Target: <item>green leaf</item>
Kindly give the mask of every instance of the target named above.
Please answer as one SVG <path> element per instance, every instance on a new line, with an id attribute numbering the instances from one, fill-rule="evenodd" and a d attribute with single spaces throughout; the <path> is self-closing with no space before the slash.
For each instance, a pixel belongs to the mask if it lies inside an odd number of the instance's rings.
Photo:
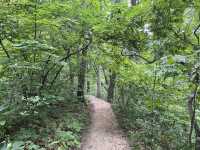
<path id="1" fill-rule="evenodd" d="M 173 56 L 169 56 L 167 59 L 167 63 L 170 64 L 174 64 L 174 60 Z"/>
<path id="2" fill-rule="evenodd" d="M 4 120 L 2 121 L 0 121 L 0 126 L 4 126 L 6 123 L 6 121 Z"/>

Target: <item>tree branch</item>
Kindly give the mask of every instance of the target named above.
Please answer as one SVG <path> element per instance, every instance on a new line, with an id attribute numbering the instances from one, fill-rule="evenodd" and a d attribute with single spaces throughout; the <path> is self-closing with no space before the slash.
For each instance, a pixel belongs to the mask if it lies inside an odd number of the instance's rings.
<path id="1" fill-rule="evenodd" d="M 77 55 L 76 54 L 86 50 L 88 49 L 92 42 L 92 38 L 90 38 L 88 43 L 84 46 L 83 47 L 78 49 L 78 51 L 74 52 L 71 53 L 64 57 L 59 60 L 60 61 L 66 60 L 67 59 L 73 55 Z"/>
<path id="2" fill-rule="evenodd" d="M 78 49 L 78 51 L 67 54 L 68 55 L 64 57 L 59 60 L 59 62 L 61 62 L 65 60 L 65 61 L 71 57 L 71 56 L 83 51 L 87 50 L 91 44 L 92 43 L 92 39 L 90 36 L 88 43 L 84 46 L 82 48 Z M 48 75 L 52 69 L 57 65 L 55 64 L 53 64 L 53 66 L 47 70 L 47 71 L 43 77 L 42 82 L 42 84 L 39 90 L 41 92 L 42 89 L 44 88 L 46 80 L 48 76 Z M 57 79 L 57 77 L 62 70 L 63 68 L 63 66 L 61 66 L 61 67 L 58 72 L 57 72 L 55 77 L 54 78 L 55 81 Z M 52 81 L 51 83 L 53 86 L 54 81 Z"/>
<path id="3" fill-rule="evenodd" d="M 197 32 L 200 28 L 200 23 L 195 30 L 194 33 L 194 34 L 198 42 L 198 46 L 200 43 L 200 39 L 198 35 L 197 36 Z"/>
<path id="4" fill-rule="evenodd" d="M 131 57 L 135 56 L 140 58 L 147 62 L 149 64 L 151 64 L 157 61 L 159 59 L 154 58 L 153 60 L 149 60 L 146 58 L 138 54 L 136 53 L 138 52 L 134 52 L 134 54 L 124 54 L 123 49 L 121 52 L 122 57 L 123 56 L 133 56 Z"/>
<path id="5" fill-rule="evenodd" d="M 189 136 L 189 141 L 191 145 L 192 141 L 192 133 L 194 128 L 196 129 L 194 130 L 199 130 L 198 127 L 198 125 L 195 119 L 196 107 L 196 100 L 198 89 L 199 86 L 197 85 L 196 84 L 195 89 L 188 101 L 188 109 L 191 120 L 191 124 Z"/>
<path id="6" fill-rule="evenodd" d="M 53 86 L 53 85 L 61 72 L 64 67 L 65 66 L 61 66 L 58 70 L 56 74 L 50 84 L 50 90 Z"/>
<path id="7" fill-rule="evenodd" d="M 8 52 L 3 43 L 2 39 L 0 39 L 0 44 L 3 50 L 6 54 L 6 56 L 10 59 L 11 58 Z"/>
<path id="8" fill-rule="evenodd" d="M 195 45 L 190 41 L 191 40 L 186 39 L 186 37 L 185 33 L 183 33 L 184 35 L 183 36 L 185 37 L 181 37 L 181 35 L 179 35 L 179 33 L 173 29 L 172 30 L 172 31 L 176 37 L 183 41 L 184 42 L 185 42 L 193 46 Z"/>

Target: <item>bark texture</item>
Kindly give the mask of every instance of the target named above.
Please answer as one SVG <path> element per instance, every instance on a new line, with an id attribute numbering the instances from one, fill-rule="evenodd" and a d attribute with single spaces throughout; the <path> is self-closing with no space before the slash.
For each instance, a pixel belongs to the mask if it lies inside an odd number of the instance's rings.
<path id="1" fill-rule="evenodd" d="M 82 53 L 82 56 L 80 56 L 80 64 L 78 76 L 78 85 L 77 96 L 80 101 L 82 102 L 86 101 L 84 99 L 84 95 L 85 79 L 86 67 L 87 63 L 86 65 L 86 60 L 85 58 L 87 54 L 87 52 L 85 49 Z"/>
<path id="2" fill-rule="evenodd" d="M 110 103 L 113 99 L 114 97 L 114 92 L 116 80 L 116 73 L 112 73 L 110 76 L 110 80 L 108 89 L 107 94 L 107 99 Z"/>
<path id="3" fill-rule="evenodd" d="M 97 74 L 96 72 L 97 76 L 97 89 L 96 94 L 97 98 L 101 98 L 101 73 L 100 75 L 101 71 L 100 73 L 100 68 L 98 65 L 97 70 Z"/>

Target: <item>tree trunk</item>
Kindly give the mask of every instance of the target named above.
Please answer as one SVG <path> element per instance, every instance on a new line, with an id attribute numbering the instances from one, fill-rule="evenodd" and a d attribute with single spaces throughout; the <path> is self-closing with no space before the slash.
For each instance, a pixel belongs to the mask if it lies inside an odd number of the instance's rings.
<path id="1" fill-rule="evenodd" d="M 85 58 L 87 54 L 87 51 L 85 50 L 83 51 L 82 52 L 82 56 L 80 56 L 80 61 L 79 65 L 80 64 L 79 68 L 78 79 L 78 85 L 77 96 L 79 100 L 79 101 L 84 102 L 85 102 L 84 97 L 84 93 L 85 81 L 86 65 L 86 58 Z"/>
<path id="2" fill-rule="evenodd" d="M 197 104 L 195 104 L 197 93 L 198 87 L 197 85 L 194 91 L 193 91 L 191 95 L 188 99 L 188 110 L 191 121 L 191 126 L 189 138 L 189 142 L 191 143 L 191 139 L 193 128 L 194 128 L 196 136 L 195 149 L 196 150 L 200 150 L 200 129 L 197 122 L 195 118 L 195 105 Z"/>
<path id="3" fill-rule="evenodd" d="M 114 92 L 116 80 L 116 73 L 112 73 L 110 76 L 110 80 L 108 89 L 107 94 L 107 99 L 110 103 L 112 101 L 114 96 Z"/>
<path id="4" fill-rule="evenodd" d="M 90 93 L 90 81 L 87 81 L 87 93 Z"/>
<path id="5" fill-rule="evenodd" d="M 137 4 L 137 0 L 128 0 L 128 5 L 129 7 L 133 6 Z"/>
<path id="6" fill-rule="evenodd" d="M 100 68 L 101 67 L 97 66 L 97 73 L 96 71 L 97 77 L 97 83 L 96 81 L 97 87 L 96 96 L 99 98 L 101 98 L 101 77 L 100 72 L 101 74 L 100 69 Z"/>
<path id="7" fill-rule="evenodd" d="M 85 79 L 87 67 L 87 58 L 86 60 L 87 55 L 87 51 L 92 42 L 92 33 L 89 31 L 84 33 L 88 33 L 84 35 L 84 39 L 87 39 L 88 40 L 86 44 L 78 50 L 77 56 L 78 60 L 79 67 L 78 80 L 78 85 L 77 94 L 78 100 L 84 103 L 85 103 L 84 93 L 85 83 Z M 80 53 L 82 54 L 80 57 Z"/>
<path id="8" fill-rule="evenodd" d="M 75 88 L 74 79 L 75 75 L 74 77 L 74 72 L 71 60 L 71 58 L 68 59 L 69 66 L 69 70 L 70 74 L 69 72 L 70 84 L 70 90 L 72 95 L 74 95 Z"/>
<path id="9" fill-rule="evenodd" d="M 137 0 L 131 0 L 131 2 L 132 6 L 137 4 Z"/>

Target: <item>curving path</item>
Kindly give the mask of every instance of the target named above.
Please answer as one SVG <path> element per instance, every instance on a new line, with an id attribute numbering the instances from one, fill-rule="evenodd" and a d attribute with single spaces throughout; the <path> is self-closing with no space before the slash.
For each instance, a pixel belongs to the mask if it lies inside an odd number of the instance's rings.
<path id="1" fill-rule="evenodd" d="M 81 150 L 130 150 L 128 143 L 126 139 L 121 131 L 117 126 L 117 123 L 110 104 L 104 101 L 93 96 L 89 96 L 90 105 L 91 119 L 91 125 L 88 131 L 83 139 Z"/>

